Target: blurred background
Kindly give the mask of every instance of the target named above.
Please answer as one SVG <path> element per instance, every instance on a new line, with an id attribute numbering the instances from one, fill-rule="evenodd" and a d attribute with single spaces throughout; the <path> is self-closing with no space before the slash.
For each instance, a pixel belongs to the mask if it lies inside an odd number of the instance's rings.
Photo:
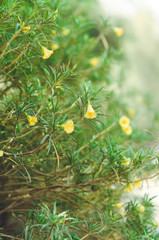
<path id="1" fill-rule="evenodd" d="M 159 53 L 159 26 L 158 28 L 159 20 L 159 2 L 155 0 L 99 0 L 103 10 L 108 17 L 109 17 L 112 24 L 124 29 L 124 34 L 122 37 L 122 45 L 124 57 L 123 65 L 125 82 L 126 80 L 125 90 L 131 93 L 130 89 L 137 92 L 137 98 L 131 97 L 127 100 L 135 111 L 138 111 L 137 115 L 134 121 L 138 122 L 138 123 L 143 129 L 150 128 L 154 118 L 158 124 L 158 116 L 154 116 L 155 108 L 159 114 Z M 150 197 L 156 196 L 154 203 L 158 208 L 156 212 L 159 212 L 159 182 L 156 177 L 152 180 L 144 181 L 142 190 L 136 190 L 135 195 L 142 196 L 146 193 L 148 193 Z M 150 104 L 149 112 L 145 112 L 143 103 Z M 158 140 L 159 132 L 157 123 L 156 125 L 156 132 L 154 137 Z M 156 147 L 156 151 L 159 152 L 159 143 Z M 159 221 L 159 213 L 158 216 L 156 214 L 156 220 Z"/>
<path id="2" fill-rule="evenodd" d="M 158 52 L 159 46 L 159 26 L 158 28 L 159 20 L 159 2 L 155 0 L 119 0 L 98 0 L 102 6 L 103 10 L 106 14 L 111 19 L 112 23 L 124 28 L 123 46 L 126 59 L 125 74 L 127 80 L 130 85 L 137 88 L 143 93 L 147 92 L 152 94 L 152 100 L 154 96 L 155 103 L 159 105 L 159 82 L 158 78 L 159 74 L 159 56 Z"/>

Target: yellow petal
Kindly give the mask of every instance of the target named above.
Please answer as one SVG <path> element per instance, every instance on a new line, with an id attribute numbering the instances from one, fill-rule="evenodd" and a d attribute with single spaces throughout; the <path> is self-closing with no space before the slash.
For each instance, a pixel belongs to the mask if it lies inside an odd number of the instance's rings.
<path id="1" fill-rule="evenodd" d="M 123 32 L 123 28 L 118 27 L 114 27 L 113 29 L 115 33 L 118 37 L 122 36 L 124 31 Z"/>
<path id="2" fill-rule="evenodd" d="M 137 206 L 137 210 L 139 213 L 143 213 L 145 211 L 145 207 L 141 204 L 138 204 Z"/>
<path id="3" fill-rule="evenodd" d="M 53 54 L 53 50 L 49 50 L 43 46 L 41 46 L 42 51 L 43 55 L 43 59 L 47 59 L 48 58 Z"/>
<path id="4" fill-rule="evenodd" d="M 22 32 L 26 33 L 29 32 L 31 27 L 29 26 L 27 26 L 23 28 Z"/>
<path id="5" fill-rule="evenodd" d="M 96 57 L 92 58 L 89 60 L 89 62 L 93 67 L 94 67 L 98 66 L 100 62 L 100 58 Z"/>
<path id="6" fill-rule="evenodd" d="M 3 150 L 0 150 L 0 157 L 2 157 L 4 153 Z"/>
<path id="7" fill-rule="evenodd" d="M 52 30 L 53 37 L 54 36 L 56 36 L 57 32 L 56 30 Z"/>
<path id="8" fill-rule="evenodd" d="M 61 31 L 61 33 L 62 35 L 67 36 L 70 32 L 70 30 L 65 28 Z"/>
<path id="9" fill-rule="evenodd" d="M 123 132 L 124 132 L 128 135 L 130 135 L 132 132 L 132 127 L 130 126 L 126 127 L 124 127 L 122 128 Z"/>
<path id="10" fill-rule="evenodd" d="M 59 44 L 57 44 L 53 43 L 52 45 L 51 43 L 51 49 L 55 51 L 55 50 L 59 49 L 60 45 L 59 47 Z"/>
<path id="11" fill-rule="evenodd" d="M 132 183 L 127 183 L 127 185 L 125 191 L 128 192 L 132 192 L 134 189 L 134 184 Z"/>
<path id="12" fill-rule="evenodd" d="M 33 117 L 29 115 L 28 114 L 27 118 L 30 126 L 34 126 L 37 122 L 37 117 L 35 116 Z"/>
<path id="13" fill-rule="evenodd" d="M 72 120 L 68 120 L 65 124 L 62 125 L 62 127 L 65 131 L 65 132 L 69 134 L 73 132 L 74 130 L 74 122 Z"/>
<path id="14" fill-rule="evenodd" d="M 121 164 L 121 165 L 128 166 L 130 164 L 131 160 L 130 158 L 127 158 L 125 156 Z"/>
<path id="15" fill-rule="evenodd" d="M 63 90 L 64 89 L 60 86 L 58 85 L 54 88 L 59 89 Z"/>
<path id="16" fill-rule="evenodd" d="M 141 181 L 137 178 L 135 177 L 134 181 L 135 179 L 135 187 L 140 187 L 142 185 L 142 181 Z"/>
<path id="17" fill-rule="evenodd" d="M 119 202 L 115 204 L 115 207 L 120 210 L 123 209 L 123 205 L 125 205 L 121 202 Z"/>
<path id="18" fill-rule="evenodd" d="M 123 116 L 119 119 L 119 123 L 122 128 L 124 127 L 128 127 L 130 123 L 130 119 L 128 117 L 124 116 Z"/>
<path id="19" fill-rule="evenodd" d="M 86 114 L 84 116 L 85 118 L 90 119 L 96 118 L 97 115 L 94 110 L 91 104 L 89 103 L 88 105 Z"/>

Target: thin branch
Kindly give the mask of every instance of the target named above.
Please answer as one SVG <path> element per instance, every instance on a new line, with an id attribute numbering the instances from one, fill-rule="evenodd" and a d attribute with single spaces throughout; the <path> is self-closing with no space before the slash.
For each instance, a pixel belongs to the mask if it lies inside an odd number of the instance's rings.
<path id="1" fill-rule="evenodd" d="M 0 73 L 4 71 L 10 67 L 11 66 L 22 57 L 27 50 L 29 45 L 30 45 L 30 41 L 26 46 L 24 50 L 22 50 L 24 51 L 20 53 L 17 58 L 16 58 L 7 66 L 3 68 L 0 72 Z"/>

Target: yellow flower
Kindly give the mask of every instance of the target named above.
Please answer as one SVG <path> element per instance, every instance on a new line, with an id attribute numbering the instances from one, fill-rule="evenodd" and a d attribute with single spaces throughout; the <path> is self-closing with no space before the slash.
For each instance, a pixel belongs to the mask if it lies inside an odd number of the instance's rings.
<path id="1" fill-rule="evenodd" d="M 140 187 L 142 185 L 142 181 L 141 181 L 137 178 L 135 177 L 134 181 L 135 179 L 135 187 Z"/>
<path id="2" fill-rule="evenodd" d="M 52 30 L 53 37 L 54 36 L 56 36 L 57 32 L 56 30 Z"/>
<path id="3" fill-rule="evenodd" d="M 122 128 L 123 132 L 124 132 L 128 135 L 130 135 L 132 132 L 132 127 L 130 126 L 126 126 L 128 127 L 124 127 Z"/>
<path id="4" fill-rule="evenodd" d="M 93 67 L 97 67 L 98 66 L 100 62 L 100 58 L 98 57 L 94 57 L 90 59 L 89 62 Z"/>
<path id="5" fill-rule="evenodd" d="M 139 213 L 143 213 L 145 211 L 145 207 L 141 204 L 138 204 L 137 206 L 137 210 Z"/>
<path id="6" fill-rule="evenodd" d="M 74 122 L 72 120 L 68 120 L 66 123 L 61 126 L 65 131 L 65 132 L 69 134 L 73 132 L 74 130 Z"/>
<path id="7" fill-rule="evenodd" d="M 86 114 L 84 116 L 85 118 L 90 119 L 96 118 L 97 115 L 94 110 L 91 104 L 89 103 L 88 102 L 87 110 Z"/>
<path id="8" fill-rule="evenodd" d="M 51 49 L 55 51 L 55 50 L 59 49 L 59 44 L 57 44 L 53 43 L 52 45 L 51 43 Z"/>
<path id="9" fill-rule="evenodd" d="M 127 183 L 127 185 L 125 191 L 128 192 L 132 192 L 134 189 L 134 184 L 132 183 Z"/>
<path id="10" fill-rule="evenodd" d="M 118 27 L 114 27 L 113 29 L 115 33 L 118 37 L 122 36 L 124 31 L 123 32 L 123 28 Z"/>
<path id="11" fill-rule="evenodd" d="M 129 110 L 128 108 L 128 114 L 131 118 L 132 117 L 135 115 L 135 109 L 134 108 L 130 108 Z"/>
<path id="12" fill-rule="evenodd" d="M 128 166 L 130 164 L 131 160 L 130 158 L 127 158 L 125 156 L 121 164 L 121 165 Z"/>
<path id="13" fill-rule="evenodd" d="M 0 157 L 2 157 L 4 153 L 3 150 L 0 150 Z"/>
<path id="14" fill-rule="evenodd" d="M 53 54 L 53 50 L 49 50 L 43 46 L 41 46 L 42 51 L 43 55 L 43 59 L 47 59 L 48 58 Z"/>
<path id="15" fill-rule="evenodd" d="M 27 26 L 23 28 L 22 32 L 26 33 L 29 32 L 31 27 L 29 26 Z"/>
<path id="16" fill-rule="evenodd" d="M 64 89 L 60 86 L 58 85 L 54 88 L 62 90 Z"/>
<path id="17" fill-rule="evenodd" d="M 67 36 L 70 32 L 70 30 L 65 28 L 61 31 L 61 33 L 62 35 Z"/>
<path id="18" fill-rule="evenodd" d="M 29 115 L 27 115 L 27 118 L 30 126 L 34 126 L 37 122 L 37 117 L 35 116 L 33 117 Z"/>
<path id="19" fill-rule="evenodd" d="M 128 127 L 130 123 L 130 119 L 128 117 L 124 116 L 123 116 L 119 119 L 119 123 L 122 128 L 127 127 Z"/>
<path id="20" fill-rule="evenodd" d="M 115 204 L 115 207 L 119 210 L 123 209 L 123 205 L 125 205 L 121 202 L 119 202 Z"/>

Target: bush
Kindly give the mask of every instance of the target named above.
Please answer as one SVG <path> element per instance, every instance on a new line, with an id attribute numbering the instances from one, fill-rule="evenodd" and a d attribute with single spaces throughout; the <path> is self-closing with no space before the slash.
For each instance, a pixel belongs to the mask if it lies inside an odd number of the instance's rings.
<path id="1" fill-rule="evenodd" d="M 157 226 L 154 222 L 154 207 L 148 197 L 132 200 L 129 193 L 136 187 L 141 187 L 143 180 L 151 178 L 157 174 L 156 152 L 142 146 L 145 140 L 151 140 L 150 135 L 142 133 L 133 120 L 133 111 L 129 109 L 129 105 L 124 101 L 122 87 L 124 83 L 122 72 L 117 74 L 118 78 L 112 75 L 112 68 L 115 72 L 114 65 L 119 67 L 123 56 L 120 47 L 122 29 L 111 25 L 109 20 L 97 15 L 96 5 L 92 5 L 92 1 L 61 0 L 28 0 L 24 1 L 12 0 L 3 0 L 0 7 L 0 36 L 1 42 L 0 51 L 1 71 L 0 69 L 1 121 L 0 125 L 1 133 L 0 151 L 1 159 L 1 192 L 0 225 L 2 229 L 2 239 L 50 239 L 58 240 L 65 239 L 157 239 L 159 235 L 156 230 Z"/>

